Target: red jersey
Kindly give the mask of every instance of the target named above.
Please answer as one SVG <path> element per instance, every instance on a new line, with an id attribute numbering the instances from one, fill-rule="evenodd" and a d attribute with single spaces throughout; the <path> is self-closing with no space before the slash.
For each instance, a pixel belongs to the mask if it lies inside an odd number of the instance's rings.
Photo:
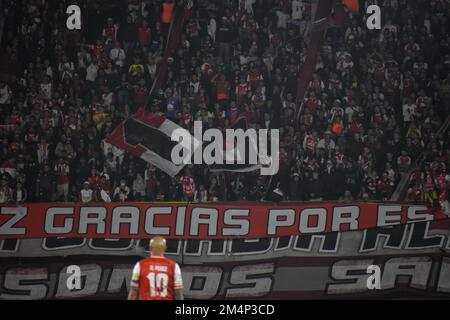
<path id="1" fill-rule="evenodd" d="M 243 104 L 243 99 L 247 94 L 247 93 L 249 90 L 249 85 L 246 83 L 241 83 L 236 87 L 236 91 L 237 99 L 239 104 Z"/>
<path id="2" fill-rule="evenodd" d="M 373 72 L 373 76 L 376 81 L 383 81 L 385 77 L 385 71 L 384 66 L 374 66 Z"/>
<path id="3" fill-rule="evenodd" d="M 349 127 L 349 133 L 353 135 L 353 134 L 358 133 L 360 133 L 362 128 L 362 124 L 358 123 L 355 120 Z"/>
<path id="4" fill-rule="evenodd" d="M 318 139 L 318 138 L 312 135 L 306 135 L 304 139 L 304 146 L 305 148 L 313 151 L 315 148 L 319 140 Z"/>
<path id="5" fill-rule="evenodd" d="M 445 188 L 449 180 L 449 176 L 448 174 L 443 172 L 443 173 L 440 174 L 437 179 L 437 184 L 438 184 L 440 188 Z"/>
<path id="6" fill-rule="evenodd" d="M 252 89 L 255 90 L 260 86 L 260 81 L 264 79 L 263 78 L 260 72 L 256 70 L 249 73 L 248 80 L 250 83 Z"/>
<path id="7" fill-rule="evenodd" d="M 306 106 L 309 110 L 312 115 L 316 114 L 316 111 L 319 105 L 320 105 L 320 101 L 316 98 L 311 97 L 306 100 Z"/>
<path id="8" fill-rule="evenodd" d="M 145 47 L 150 45 L 151 41 L 151 32 L 150 28 L 146 27 L 148 28 L 141 27 L 138 31 L 138 38 L 141 45 Z"/>
<path id="9" fill-rule="evenodd" d="M 339 90 L 337 89 L 342 89 L 342 83 L 337 79 L 330 79 L 329 82 L 329 87 L 330 89 L 334 89 Z"/>
<path id="10" fill-rule="evenodd" d="M 444 191 L 443 189 L 439 195 L 439 201 L 441 202 L 445 202 L 449 200 L 448 193 L 446 189 L 444 189 Z"/>
<path id="11" fill-rule="evenodd" d="M 322 87 L 322 81 L 320 79 L 316 79 L 311 81 L 310 85 L 312 89 L 317 91 L 321 91 Z"/>
<path id="12" fill-rule="evenodd" d="M 413 201 L 420 200 L 422 197 L 422 192 L 419 185 L 409 189 L 408 192 L 408 200 Z"/>
<path id="13" fill-rule="evenodd" d="M 226 100 L 228 99 L 229 83 L 226 81 L 219 81 L 216 83 L 217 95 L 217 99 L 220 100 Z"/>
<path id="14" fill-rule="evenodd" d="M 135 90 L 134 99 L 134 103 L 139 107 L 144 105 L 146 101 L 147 97 L 147 91 L 144 87 L 140 87 Z"/>
<path id="15" fill-rule="evenodd" d="M 411 163 L 411 158 L 408 156 L 399 156 L 397 162 L 399 166 L 400 167 L 404 168 L 410 165 Z"/>
<path id="16" fill-rule="evenodd" d="M 12 125 L 20 125 L 21 123 L 21 119 L 19 115 L 11 115 L 9 119 L 9 124 Z"/>
<path id="17" fill-rule="evenodd" d="M 68 173 L 69 175 L 69 166 L 63 163 L 61 164 L 56 164 L 54 170 L 57 175 L 57 183 L 60 184 L 68 184 L 69 182 Z"/>
<path id="18" fill-rule="evenodd" d="M 428 191 L 432 191 L 434 187 L 434 180 L 432 176 L 428 175 L 425 180 L 424 185 L 425 189 Z"/>
<path id="19" fill-rule="evenodd" d="M 136 264 L 133 270 L 131 285 L 138 288 L 139 296 L 139 300 L 175 300 L 175 290 L 184 288 L 181 275 L 181 269 L 177 263 L 167 258 L 158 256 L 154 256 L 140 261 Z"/>
<path id="20" fill-rule="evenodd" d="M 104 51 L 103 46 L 99 45 L 101 46 L 94 46 L 92 50 L 94 55 L 99 59 L 102 55 L 103 51 Z"/>
<path id="21" fill-rule="evenodd" d="M 110 40 L 114 42 L 117 40 L 117 27 L 115 26 L 108 27 L 108 26 L 104 28 L 103 33 L 103 37 Z"/>
<path id="22" fill-rule="evenodd" d="M 181 178 L 181 182 L 183 187 L 184 194 L 190 197 L 194 195 L 195 188 L 195 184 L 194 180 L 192 176 L 184 176 Z"/>

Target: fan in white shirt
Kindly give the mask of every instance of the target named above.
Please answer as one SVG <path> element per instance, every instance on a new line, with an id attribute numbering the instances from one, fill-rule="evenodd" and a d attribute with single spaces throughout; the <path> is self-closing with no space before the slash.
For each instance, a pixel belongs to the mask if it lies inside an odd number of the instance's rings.
<path id="1" fill-rule="evenodd" d="M 96 79 L 98 74 L 99 67 L 96 61 L 95 60 L 91 62 L 86 71 L 86 81 L 95 82 Z"/>
<path id="2" fill-rule="evenodd" d="M 303 2 L 299 0 L 293 0 L 292 3 L 292 16 L 291 14 L 292 20 L 303 20 L 304 10 L 305 12 L 305 7 Z"/>
<path id="3" fill-rule="evenodd" d="M 10 88 L 7 84 L 2 82 L 0 85 L 0 105 L 3 104 L 9 104 L 12 96 L 12 92 Z"/>
<path id="4" fill-rule="evenodd" d="M 89 182 L 85 181 L 87 182 L 84 182 L 84 186 L 82 190 L 80 192 L 80 201 L 83 203 L 88 203 L 93 201 L 93 190 L 91 189 L 90 188 Z"/>
<path id="5" fill-rule="evenodd" d="M 117 66 L 122 67 L 123 67 L 126 56 L 125 52 L 121 47 L 120 49 L 120 44 L 117 40 L 115 43 L 115 47 L 111 49 L 110 54 L 110 58 Z"/>

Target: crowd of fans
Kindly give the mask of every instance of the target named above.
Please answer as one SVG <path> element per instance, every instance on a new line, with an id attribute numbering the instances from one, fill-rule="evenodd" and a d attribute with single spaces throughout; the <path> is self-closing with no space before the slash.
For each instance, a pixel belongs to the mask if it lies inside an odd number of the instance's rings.
<path id="1" fill-rule="evenodd" d="M 192 128 L 194 121 L 203 121 L 203 127 L 228 128 L 240 117 L 245 117 L 251 128 L 280 129 L 280 171 L 273 179 L 286 200 L 388 200 L 403 173 L 407 173 L 423 155 L 431 165 L 414 176 L 415 200 L 423 200 L 431 178 L 433 191 L 443 200 L 448 193 L 449 179 L 444 170 L 449 167 L 449 132 L 438 132 L 450 111 L 450 5 L 448 1 L 435 0 L 427 1 L 361 1 L 361 15 L 351 14 L 336 0 L 325 39 L 317 53 L 308 47 L 311 30 L 311 2 L 302 0 L 196 0 L 175 55 L 169 59 L 168 82 L 150 100 L 147 106 L 152 112 L 161 112 L 183 127 Z M 7 16 L 1 49 L 0 118 L 0 203 L 32 201 L 170 201 L 174 200 L 213 201 L 261 200 L 266 194 L 270 178 L 254 173 L 213 173 L 202 167 L 190 167 L 175 179 L 145 162 L 106 143 L 104 138 L 125 119 L 148 102 L 148 95 L 161 63 L 174 10 L 180 1 L 159 0 L 77 1 L 36 0 L 32 1 L 3 1 L 3 9 Z M 298 79 L 308 54 L 318 55 L 316 69 L 304 97 L 298 95 Z M 66 7 L 76 2 L 81 6 L 83 14 L 82 30 L 69 31 L 66 27 Z M 382 9 L 382 30 L 367 30 L 365 6 L 378 3 Z"/>

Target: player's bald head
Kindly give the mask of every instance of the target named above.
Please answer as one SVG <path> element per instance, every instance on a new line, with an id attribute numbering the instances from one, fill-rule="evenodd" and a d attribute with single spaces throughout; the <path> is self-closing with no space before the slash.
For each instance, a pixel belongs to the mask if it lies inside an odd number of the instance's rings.
<path id="1" fill-rule="evenodd" d="M 152 254 L 156 254 L 161 255 L 159 254 L 164 254 L 165 251 L 167 246 L 166 241 L 167 240 L 162 237 L 158 236 L 151 239 L 149 246 L 150 251 Z"/>

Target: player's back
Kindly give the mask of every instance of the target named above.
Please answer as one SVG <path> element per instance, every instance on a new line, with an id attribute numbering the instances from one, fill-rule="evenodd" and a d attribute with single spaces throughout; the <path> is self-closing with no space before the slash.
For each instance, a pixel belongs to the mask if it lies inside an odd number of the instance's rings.
<path id="1" fill-rule="evenodd" d="M 140 261 L 138 264 L 139 272 L 139 300 L 174 300 L 175 296 L 175 289 L 181 289 L 182 287 L 181 272 L 179 266 L 173 261 L 164 257 L 152 257 Z"/>

